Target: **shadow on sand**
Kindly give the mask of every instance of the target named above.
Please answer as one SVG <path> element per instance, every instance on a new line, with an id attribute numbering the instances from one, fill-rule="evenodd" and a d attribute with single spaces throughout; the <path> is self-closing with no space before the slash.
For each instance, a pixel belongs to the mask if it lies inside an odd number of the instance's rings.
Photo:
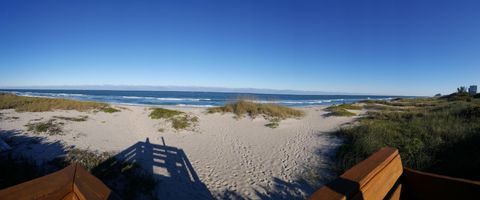
<path id="1" fill-rule="evenodd" d="M 115 190 L 123 186 L 134 185 L 138 187 L 127 192 L 139 192 L 138 188 L 153 191 L 152 195 L 144 196 L 147 199 L 214 199 L 211 193 L 206 186 L 202 183 L 183 150 L 172 146 L 168 146 L 162 138 L 161 144 L 153 144 L 147 137 L 146 141 L 138 142 L 115 155 L 113 161 L 109 160 L 105 161 L 93 169 L 92 173 L 97 176 L 96 172 L 109 172 L 114 177 L 118 177 L 124 175 L 125 163 L 132 163 L 142 168 L 144 172 L 142 175 L 149 178 L 153 178 L 155 182 L 151 188 L 146 189 L 144 185 L 149 180 L 144 178 L 137 179 L 132 183 L 126 184 L 125 179 L 113 179 L 98 177 Z M 320 185 L 329 180 L 321 180 L 321 177 L 330 177 L 325 172 L 331 171 L 328 166 L 331 166 L 330 163 L 322 163 L 315 166 L 316 170 L 312 170 L 309 176 L 320 182 L 312 185 L 311 181 L 300 178 L 292 182 L 287 182 L 279 178 L 274 178 L 272 182 L 272 187 L 266 188 L 260 188 L 254 191 L 256 198 L 264 200 L 269 199 L 303 199 L 314 191 Z M 29 155 L 34 155 L 36 159 L 41 158 L 51 158 L 65 153 L 65 147 L 59 142 L 48 142 L 42 137 L 38 137 L 21 134 L 21 131 L 13 130 L 9 131 L 0 131 L 0 136 L 15 149 L 11 153 L 24 153 L 28 152 Z M 46 174 L 44 170 L 38 172 L 38 168 L 31 164 L 29 165 L 22 164 L 23 168 L 19 170 L 18 165 L 4 165 L 11 162 L 11 157 L 6 157 L 4 153 L 0 162 L 4 170 L 12 174 L 11 180 L 3 179 L 0 180 L 0 187 L 6 187 Z M 227 190 L 215 195 L 216 199 L 246 199 L 236 191 Z M 317 152 L 318 156 L 325 158 L 335 154 L 332 150 L 336 149 L 335 145 Z M 113 180 L 117 186 L 113 186 L 108 184 L 108 180 Z M 13 171 L 19 171 L 19 173 L 13 173 Z M 41 165 L 45 166 L 46 162 Z M 332 140 L 335 138 L 328 138 Z"/>
<path id="2" fill-rule="evenodd" d="M 148 137 L 145 142 L 138 142 L 114 156 L 119 163 L 128 163 L 136 165 L 142 168 L 146 174 L 152 176 L 156 181 L 155 191 L 153 197 L 160 199 L 213 199 L 212 195 L 205 185 L 205 184 L 201 182 L 197 174 L 188 159 L 183 150 L 178 148 L 166 145 L 164 140 L 162 137 L 162 144 L 154 144 L 149 141 Z M 107 162 L 100 165 L 101 170 L 108 170 L 116 167 Z"/>
<path id="3" fill-rule="evenodd" d="M 61 155 L 65 153 L 65 149 L 64 145 L 57 141 L 51 142 L 42 137 L 23 135 L 20 130 L 0 130 L 0 138 L 13 148 L 11 150 L 0 152 L 0 189 L 6 188 L 53 172 L 57 170 L 56 166 L 51 166 L 43 160 L 53 159 L 56 155 Z"/>
<path id="4" fill-rule="evenodd" d="M 131 194 L 132 200 L 141 197 L 145 199 L 213 199 L 212 195 L 205 185 L 200 180 L 198 176 L 183 150 L 172 146 L 167 146 L 162 137 L 162 144 L 152 144 L 147 137 L 146 142 L 138 142 L 109 159 L 102 162 L 96 167 L 92 169 L 91 173 L 97 176 L 114 190 L 121 188 L 119 192 L 149 193 L 152 195 L 143 195 Z M 49 142 L 44 137 L 27 135 L 18 130 L 0 130 L 0 137 L 12 147 L 11 151 L 0 153 L 0 170 L 6 172 L 12 176 L 7 176 L 0 174 L 0 189 L 18 184 L 47 174 L 62 168 L 52 163 L 52 159 L 63 158 L 69 148 L 64 146 L 60 141 Z M 134 166 L 142 170 L 131 170 L 130 166 Z M 68 160 L 64 164 L 69 165 Z M 124 198 L 129 199 L 128 194 Z"/>

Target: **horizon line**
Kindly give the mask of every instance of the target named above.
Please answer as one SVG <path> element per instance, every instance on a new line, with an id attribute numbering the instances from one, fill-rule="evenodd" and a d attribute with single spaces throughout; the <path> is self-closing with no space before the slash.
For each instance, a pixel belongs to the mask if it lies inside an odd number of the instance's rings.
<path id="1" fill-rule="evenodd" d="M 305 90 L 285 89 L 250 88 L 234 88 L 224 87 L 202 86 L 181 86 L 167 85 L 163 86 L 147 85 L 117 85 L 106 84 L 102 85 L 54 85 L 32 86 L 0 86 L 0 90 L 2 89 L 13 90 L 17 89 L 26 90 L 30 89 L 33 90 L 97 90 L 128 91 L 156 91 L 189 92 L 207 92 L 230 93 L 240 93 L 263 94 L 299 95 L 354 95 L 377 96 L 420 96 L 418 95 L 402 95 L 382 94 L 362 93 L 340 92 L 314 91 Z"/>

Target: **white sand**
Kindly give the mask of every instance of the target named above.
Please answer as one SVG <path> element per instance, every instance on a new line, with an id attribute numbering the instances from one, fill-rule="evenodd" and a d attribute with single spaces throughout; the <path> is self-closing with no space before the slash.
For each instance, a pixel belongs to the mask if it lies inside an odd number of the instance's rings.
<path id="1" fill-rule="evenodd" d="M 102 151 L 129 152 L 124 149 L 145 145 L 147 137 L 150 143 L 159 148 L 153 148 L 150 164 L 144 165 L 155 173 L 161 181 L 156 195 L 170 199 L 208 199 L 208 191 L 217 198 L 239 198 L 251 199 L 274 198 L 279 186 L 292 190 L 301 196 L 309 195 L 296 186 L 288 184 L 294 182 L 297 175 L 302 173 L 318 158 L 317 149 L 329 150 L 338 143 L 326 134 L 343 124 L 353 121 L 353 117 L 324 117 L 322 107 L 300 108 L 308 114 L 304 118 L 283 120 L 278 128 L 274 129 L 263 126 L 268 122 L 262 118 L 251 119 L 247 117 L 237 120 L 230 114 L 206 114 L 204 108 L 175 108 L 199 117 L 200 121 L 194 131 L 175 131 L 164 120 L 153 120 L 148 117 L 149 108 L 140 106 L 123 106 L 124 110 L 113 114 L 98 112 L 57 111 L 37 113 L 17 113 L 12 110 L 0 110 L 3 118 L 0 122 L 0 129 L 3 137 L 7 137 L 9 132 L 16 132 L 30 136 L 39 136 L 27 131 L 25 125 L 35 119 L 47 120 L 54 116 L 76 117 L 87 114 L 88 120 L 84 122 L 65 122 L 64 136 L 47 136 L 45 141 L 53 144 L 51 150 L 37 149 L 27 146 L 35 144 L 23 144 L 22 153 L 28 153 L 42 159 L 50 159 L 63 153 L 55 145 L 61 144 L 78 148 Z M 169 147 L 173 147 L 173 153 L 169 153 L 169 148 L 163 148 L 163 142 Z M 146 152 L 137 150 L 136 155 L 146 155 Z M 185 154 L 185 159 L 178 153 L 181 148 Z M 137 157 L 137 162 L 144 162 L 143 158 Z M 165 132 L 158 132 L 161 127 Z M 199 178 L 195 179 L 195 171 Z"/>

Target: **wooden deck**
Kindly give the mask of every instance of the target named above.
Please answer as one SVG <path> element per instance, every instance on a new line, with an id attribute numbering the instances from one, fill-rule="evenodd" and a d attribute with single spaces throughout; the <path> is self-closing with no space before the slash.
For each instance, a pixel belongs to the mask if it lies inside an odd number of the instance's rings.
<path id="1" fill-rule="evenodd" d="M 403 167 L 400 156 L 397 149 L 387 147 L 380 150 L 347 171 L 334 181 L 316 191 L 313 195 L 309 197 L 309 200 L 330 200 L 363 199 L 373 200 L 382 199 L 390 199 L 394 200 L 403 199 L 480 199 L 480 182 L 443 176 L 429 173 L 421 172 Z"/>
<path id="2" fill-rule="evenodd" d="M 34 199 L 41 200 L 45 199 L 64 200 L 96 200 L 119 199 L 111 190 L 98 179 L 91 174 L 79 164 L 73 164 L 59 171 L 24 183 L 0 190 L 0 199 L 5 200 L 13 200 Z"/>

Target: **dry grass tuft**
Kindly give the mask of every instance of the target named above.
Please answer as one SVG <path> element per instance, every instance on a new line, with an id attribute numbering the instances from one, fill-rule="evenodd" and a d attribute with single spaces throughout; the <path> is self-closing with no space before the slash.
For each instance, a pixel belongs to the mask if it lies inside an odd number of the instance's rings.
<path id="1" fill-rule="evenodd" d="M 348 110 L 361 110 L 362 108 L 362 106 L 351 104 L 341 104 L 339 105 L 334 105 L 327 108 L 325 110 L 329 111 L 329 113 L 325 115 L 328 116 L 356 116 L 356 114 Z"/>
<path id="2" fill-rule="evenodd" d="M 184 112 L 162 108 L 153 108 L 153 109 L 149 116 L 153 119 L 168 119 L 181 114 L 184 114 Z"/>
<path id="3" fill-rule="evenodd" d="M 153 119 L 164 119 L 170 122 L 172 127 L 173 128 L 178 131 L 179 130 L 192 129 L 193 131 L 193 127 L 198 123 L 199 119 L 198 117 L 194 116 L 192 116 L 184 112 L 176 110 L 172 110 L 163 108 L 153 108 L 152 111 L 149 116 Z M 162 131 L 158 131 L 161 132 L 165 131 L 163 128 Z"/>
<path id="4" fill-rule="evenodd" d="M 29 123 L 26 125 L 28 131 L 32 131 L 37 134 L 41 134 L 41 133 L 49 135 L 62 135 L 64 134 L 62 128 L 62 126 L 65 124 L 62 122 L 58 122 L 54 119 L 51 119 L 45 122 L 41 122 Z"/>
<path id="5" fill-rule="evenodd" d="M 235 114 L 238 119 L 246 115 L 250 116 L 251 118 L 255 118 L 258 116 L 262 116 L 270 121 L 270 123 L 266 124 L 265 127 L 276 128 L 279 126 L 279 122 L 284 119 L 291 118 L 302 118 L 305 114 L 303 111 L 280 105 L 276 104 L 269 103 L 265 104 L 261 103 L 256 103 L 252 101 L 248 100 L 239 100 L 239 101 L 227 104 L 223 106 L 219 107 L 209 108 L 207 113 L 218 113 L 216 112 L 225 113 L 229 112 Z"/>
<path id="6" fill-rule="evenodd" d="M 57 110 L 68 110 L 87 111 L 92 110 L 101 111 L 109 113 L 114 112 L 118 112 L 119 110 L 111 107 L 105 103 L 92 102 L 80 101 L 65 99 L 48 98 L 32 97 L 16 96 L 18 95 L 0 93 L 0 109 L 14 109 L 18 112 L 41 112 Z"/>
<path id="7" fill-rule="evenodd" d="M 53 118 L 62 120 L 69 121 L 80 122 L 87 121 L 88 117 L 89 116 L 84 115 L 86 116 L 72 117 L 57 116 L 53 116 Z"/>
<path id="8" fill-rule="evenodd" d="M 276 104 L 269 103 L 265 104 L 261 103 L 256 103 L 251 101 L 245 100 L 240 100 L 234 103 L 230 103 L 220 107 L 209 108 L 208 111 L 210 113 L 215 113 L 219 112 L 224 113 L 228 112 L 233 113 L 238 117 L 242 117 L 245 115 L 255 118 L 261 115 L 268 119 L 273 118 L 285 119 L 290 118 L 297 118 L 302 117 L 306 114 L 304 112 L 299 110 Z"/>

